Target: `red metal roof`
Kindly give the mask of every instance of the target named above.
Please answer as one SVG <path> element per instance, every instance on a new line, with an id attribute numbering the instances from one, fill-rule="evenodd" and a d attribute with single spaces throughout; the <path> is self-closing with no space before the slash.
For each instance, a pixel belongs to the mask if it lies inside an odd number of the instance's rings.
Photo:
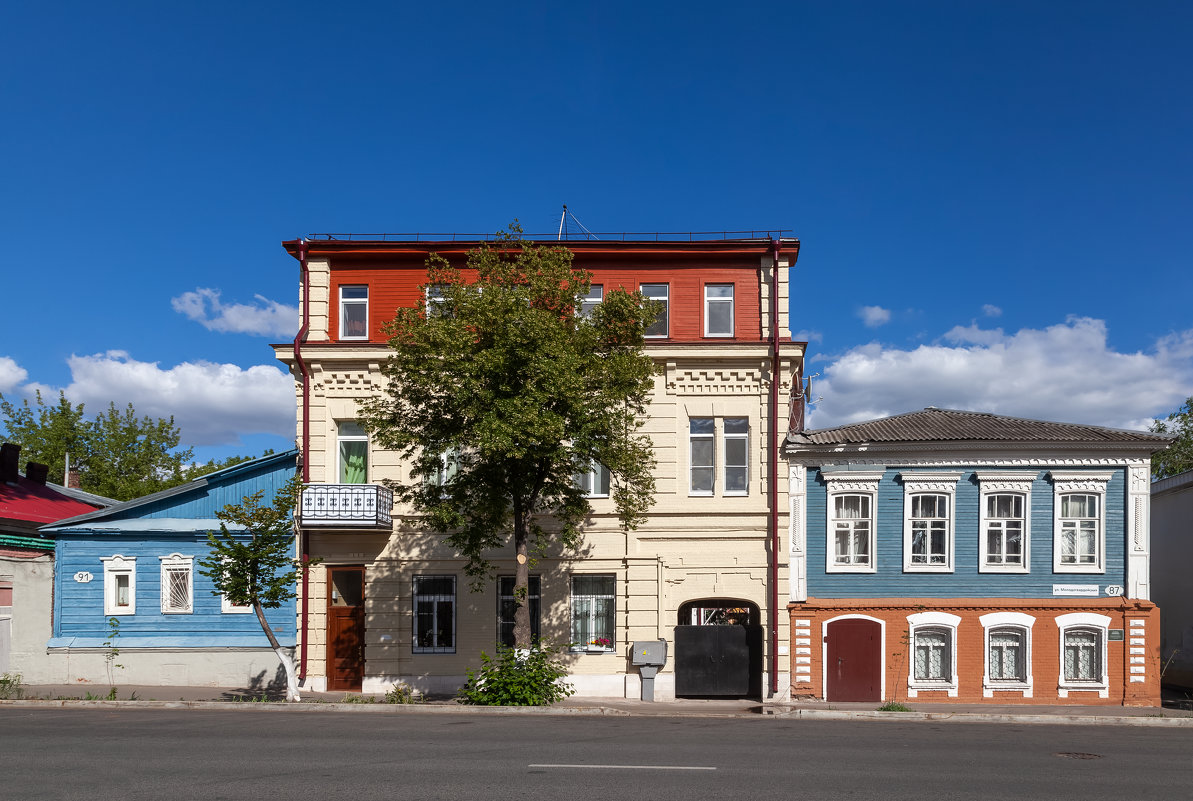
<path id="1" fill-rule="evenodd" d="M 99 507 L 73 499 L 54 490 L 20 476 L 16 484 L 0 483 L 0 521 L 8 520 L 25 522 L 40 525 L 91 512 Z"/>

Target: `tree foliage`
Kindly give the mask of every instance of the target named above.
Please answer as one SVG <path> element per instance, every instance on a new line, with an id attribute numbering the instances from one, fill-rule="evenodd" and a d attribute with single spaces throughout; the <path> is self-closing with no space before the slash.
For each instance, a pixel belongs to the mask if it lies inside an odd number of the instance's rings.
<path id="1" fill-rule="evenodd" d="M 199 572 L 213 580 L 213 595 L 224 595 L 232 604 L 252 606 L 262 629 L 286 669 L 289 699 L 299 700 L 292 658 L 280 646 L 264 615 L 264 609 L 278 608 L 294 597 L 298 571 L 306 567 L 294 557 L 294 534 L 293 511 L 302 485 L 300 476 L 296 473 L 267 504 L 264 489 L 245 496 L 240 503 L 227 505 L 215 513 L 221 523 L 219 532 L 208 532 L 209 555 L 199 560 Z"/>
<path id="2" fill-rule="evenodd" d="M 530 566 L 551 542 L 575 551 L 583 542 L 581 527 L 592 508 L 574 478 L 600 463 L 611 473 L 611 493 L 623 527 L 634 528 L 641 522 L 653 499 L 653 447 L 641 430 L 656 366 L 642 351 L 644 329 L 658 310 L 639 293 L 607 287 L 603 302 L 589 315 L 579 314 L 580 302 L 590 289 L 591 273 L 573 267 L 570 250 L 523 241 L 516 223 L 495 241 L 470 252 L 465 271 L 434 254 L 428 261 L 427 304 L 399 310 L 386 329 L 393 354 L 382 369 L 389 381 L 387 392 L 362 403 L 361 420 L 379 445 L 396 452 L 413 465 L 410 482 L 386 481 L 418 515 L 415 524 L 440 535 L 465 558 L 476 590 L 493 574 L 489 554 L 512 539 L 518 560 L 515 573 L 515 642 L 521 649 L 530 645 L 530 620 L 526 594 Z"/>
<path id="3" fill-rule="evenodd" d="M 1193 396 L 1189 396 L 1181 408 L 1170 414 L 1167 418 L 1154 420 L 1150 431 L 1174 437 L 1174 442 L 1166 449 L 1152 455 L 1152 473 L 1154 478 L 1163 478 L 1193 469 Z"/>
<path id="4" fill-rule="evenodd" d="M 483 666 L 478 670 L 468 668 L 466 684 L 457 691 L 458 703 L 470 705 L 513 706 L 550 705 L 574 694 L 574 687 L 565 681 L 567 670 L 557 657 L 560 647 L 537 643 L 526 649 L 511 649 L 500 645 L 495 658 L 482 651 L 480 656 Z"/>

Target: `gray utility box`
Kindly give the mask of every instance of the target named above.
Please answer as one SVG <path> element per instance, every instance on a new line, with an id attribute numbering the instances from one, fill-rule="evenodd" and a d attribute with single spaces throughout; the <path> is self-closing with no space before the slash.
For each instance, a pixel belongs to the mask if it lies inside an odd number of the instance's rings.
<path id="1" fill-rule="evenodd" d="M 632 665 L 639 667 L 641 682 L 641 700 L 654 702 L 654 680 L 660 667 L 665 665 L 667 657 L 667 641 L 661 639 L 652 641 L 634 641 L 632 649 Z"/>

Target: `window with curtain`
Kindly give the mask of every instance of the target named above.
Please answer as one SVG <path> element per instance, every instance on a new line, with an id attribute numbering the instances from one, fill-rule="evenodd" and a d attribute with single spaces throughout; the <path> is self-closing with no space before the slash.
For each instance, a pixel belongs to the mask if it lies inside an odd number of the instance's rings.
<path id="1" fill-rule="evenodd" d="M 358 423 L 347 421 L 337 422 L 338 460 L 338 484 L 368 484 L 368 451 L 369 447 L 367 434 Z"/>
<path id="2" fill-rule="evenodd" d="M 952 682 L 951 650 L 951 631 L 943 628 L 917 628 L 914 635 L 914 678 L 918 681 Z"/>
<path id="3" fill-rule="evenodd" d="M 1023 565 L 1024 547 L 1024 496 L 1017 494 L 991 494 L 986 496 L 986 564 L 992 566 L 1019 566 Z"/>
<path id="4" fill-rule="evenodd" d="M 931 493 L 911 496 L 911 548 L 910 561 L 912 565 L 948 565 L 948 496 Z"/>
<path id="5" fill-rule="evenodd" d="M 1063 636 L 1064 680 L 1071 682 L 1102 682 L 1102 631 L 1082 628 L 1080 629 L 1066 629 Z"/>
<path id="6" fill-rule="evenodd" d="M 871 496 L 863 494 L 841 494 L 833 496 L 831 525 L 834 539 L 833 546 L 834 564 L 842 566 L 865 566 L 871 564 L 872 540 Z"/>
<path id="7" fill-rule="evenodd" d="M 1061 496 L 1059 521 L 1060 537 L 1060 561 L 1062 565 L 1070 565 L 1095 567 L 1100 564 L 1099 543 L 1099 527 L 1100 523 L 1099 506 L 1099 496 L 1092 494 L 1067 494 Z"/>
<path id="8" fill-rule="evenodd" d="M 993 681 L 1022 683 L 1026 681 L 1025 658 L 1025 634 L 1021 629 L 1005 628 L 989 630 L 988 637 L 989 678 Z"/>
<path id="9" fill-rule="evenodd" d="M 571 581 L 571 637 L 574 650 L 613 650 L 615 626 L 615 575 L 573 575 Z"/>

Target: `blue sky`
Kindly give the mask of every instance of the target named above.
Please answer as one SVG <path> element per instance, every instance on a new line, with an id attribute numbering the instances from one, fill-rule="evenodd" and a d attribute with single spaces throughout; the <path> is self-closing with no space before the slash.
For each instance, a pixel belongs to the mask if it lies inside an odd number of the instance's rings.
<path id="1" fill-rule="evenodd" d="M 1193 280 L 1187 245 L 1193 213 L 1192 5 L 1186 3 L 1054 2 L 450 4 L 61 2 L 11 6 L 0 23 L 0 231 L 4 239 L 0 288 L 0 392 L 16 400 L 40 387 L 98 408 L 133 401 L 139 412 L 174 416 L 201 458 L 287 446 L 293 437 L 292 389 L 267 344 L 293 337 L 298 271 L 278 242 L 314 232 L 495 231 L 517 217 L 530 232 L 554 231 L 563 202 L 595 231 L 790 229 L 803 241 L 792 301 L 793 329 L 809 341 L 809 372 L 819 371 L 812 425 L 827 425 L 934 405 L 1117 426 L 1143 426 L 1193 395 Z"/>

